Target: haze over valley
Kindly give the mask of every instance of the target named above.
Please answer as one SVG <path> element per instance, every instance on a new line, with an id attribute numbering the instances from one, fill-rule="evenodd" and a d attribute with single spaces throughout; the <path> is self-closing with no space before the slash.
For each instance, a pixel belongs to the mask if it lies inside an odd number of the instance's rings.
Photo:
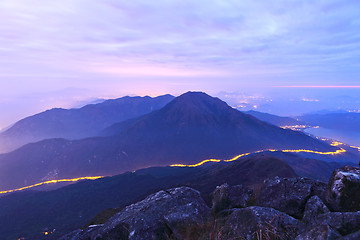
<path id="1" fill-rule="evenodd" d="M 1 0 L 0 8 L 0 240 L 147 240 L 151 239 L 174 240 L 229 240 L 242 239 L 263 240 L 360 239 L 360 51 L 360 1 L 323 1 L 183 0 L 133 1 L 115 0 Z"/>

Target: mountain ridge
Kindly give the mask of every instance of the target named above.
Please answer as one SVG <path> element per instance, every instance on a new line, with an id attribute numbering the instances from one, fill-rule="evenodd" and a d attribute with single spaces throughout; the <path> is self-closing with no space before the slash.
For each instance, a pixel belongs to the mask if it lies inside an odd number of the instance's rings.
<path id="1" fill-rule="evenodd" d="M 25 118 L 20 120 L 4 131 L 0 133 L 0 141 L 1 151 L 9 151 L 31 142 L 35 142 L 46 139 L 53 138 L 79 139 L 88 137 L 97 136 L 101 130 L 109 126 L 114 123 L 137 117 L 162 107 L 175 97 L 168 94 L 152 98 L 148 96 L 142 97 L 130 97 L 128 96 L 120 98 L 106 100 L 100 103 L 86 105 L 80 108 L 67 109 L 59 108 L 54 108 Z"/>
<path id="2" fill-rule="evenodd" d="M 193 164 L 208 158 L 231 158 L 241 153 L 267 149 L 308 149 L 329 151 L 337 148 L 298 132 L 279 128 L 273 125 L 266 123 L 232 108 L 222 101 L 203 93 L 188 92 L 176 98 L 164 107 L 136 119 L 119 133 L 108 137 L 98 137 L 72 141 L 61 139 L 51 139 L 27 145 L 13 152 L 0 155 L 0 187 L 6 190 L 12 188 L 36 183 L 47 177 L 60 178 L 72 178 L 82 176 L 114 175 L 123 172 L 154 166 L 164 166 L 176 163 Z"/>

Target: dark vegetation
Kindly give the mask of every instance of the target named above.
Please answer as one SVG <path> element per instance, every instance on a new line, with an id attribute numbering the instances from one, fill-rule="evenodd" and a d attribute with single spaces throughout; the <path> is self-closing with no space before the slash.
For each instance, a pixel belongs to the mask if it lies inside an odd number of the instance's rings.
<path id="1" fill-rule="evenodd" d="M 360 168 L 346 166 L 334 171 L 328 183 L 324 183 L 306 178 L 297 177 L 285 178 L 276 177 L 265 180 L 256 195 L 252 186 L 221 184 L 211 194 L 212 202 L 211 207 L 206 205 L 199 192 L 191 188 L 185 186 L 160 191 L 147 197 L 143 200 L 125 207 L 103 224 L 93 225 L 83 229 L 77 229 L 63 236 L 60 240 L 101 239 L 113 240 L 122 239 L 162 239 L 166 240 L 179 239 L 200 240 L 205 239 L 232 240 L 238 239 L 265 240 L 302 240 L 313 239 L 322 240 L 339 239 L 358 240 L 360 235 L 360 200 L 358 193 L 360 189 Z"/>
<path id="2" fill-rule="evenodd" d="M 265 179 L 277 176 L 284 177 L 291 177 L 298 176 L 294 170 L 284 161 L 285 157 L 290 159 L 292 154 L 279 154 L 283 159 L 273 156 L 277 153 L 264 153 L 247 157 L 231 163 L 209 163 L 197 168 L 154 167 L 126 173 L 93 181 L 86 181 L 67 186 L 56 190 L 45 192 L 28 191 L 11 194 L 0 198 L 0 231 L 4 239 L 12 239 L 23 235 L 31 239 L 38 239 L 42 228 L 56 229 L 54 236 L 58 236 L 76 228 L 80 228 L 90 225 L 103 223 L 110 217 L 128 204 L 141 200 L 150 194 L 162 189 L 184 185 L 199 190 L 206 203 L 211 205 L 211 192 L 218 186 L 226 182 L 231 185 L 241 184 L 245 186 L 250 186 L 257 192 Z M 311 173 L 314 177 L 317 173 L 321 173 L 324 166 L 331 167 L 325 162 L 318 166 L 313 166 Z M 325 173 L 319 174 L 321 178 L 330 177 L 331 171 L 325 177 Z M 295 156 L 292 157 L 298 161 L 303 160 Z M 301 166 L 296 166 L 297 172 L 301 170 Z"/>
<path id="3" fill-rule="evenodd" d="M 223 183 L 251 185 L 261 183 L 265 178 L 277 176 L 288 177 L 296 176 L 293 170 L 281 159 L 256 156 L 252 158 L 248 158 L 228 164 L 221 165 L 217 164 L 211 164 L 198 168 L 173 168 L 169 167 L 144 169 L 133 173 L 126 173 L 93 181 L 86 181 L 71 185 L 50 192 L 36 192 L 32 191 L 15 193 L 0 198 L 0 229 L 3 239 L 11 239 L 23 236 L 32 239 L 36 239 L 41 236 L 40 232 L 42 228 L 56 229 L 54 237 L 74 229 L 83 227 L 102 210 L 112 208 L 120 208 L 142 199 L 146 196 L 159 190 L 177 186 L 186 185 L 199 190 L 210 205 L 210 194 L 216 186 Z M 93 223 L 98 223 L 103 221 L 101 213 Z"/>
<path id="4" fill-rule="evenodd" d="M 310 137 L 301 132 L 282 129 L 273 125 L 266 123 L 232 108 L 219 99 L 211 97 L 205 93 L 189 92 L 176 98 L 161 109 L 125 123 L 121 123 L 121 127 L 112 127 L 105 131 L 111 136 L 90 138 L 79 140 L 51 139 L 29 144 L 10 153 L 0 155 L 0 188 L 4 190 L 36 183 L 48 178 L 72 178 L 81 176 L 112 175 L 152 166 L 162 166 L 177 163 L 194 164 L 204 159 L 213 158 L 226 159 L 245 152 L 267 149 L 309 149 L 321 151 L 331 151 L 338 149 L 324 142 Z M 111 135 L 109 130 L 114 130 Z"/>

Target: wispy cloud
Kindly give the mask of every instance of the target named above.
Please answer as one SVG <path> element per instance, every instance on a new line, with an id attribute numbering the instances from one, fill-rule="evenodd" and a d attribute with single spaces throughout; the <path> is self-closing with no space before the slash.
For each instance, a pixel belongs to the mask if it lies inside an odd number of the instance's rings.
<path id="1" fill-rule="evenodd" d="M 1 0 L 0 5 L 0 81 L 4 92 L 19 92 L 7 79 L 11 78 L 20 86 L 27 86 L 27 91 L 34 91 L 39 88 L 52 90 L 69 87 L 96 89 L 108 85 L 109 90 L 114 89 L 114 82 L 126 89 L 136 90 L 135 83 L 151 82 L 149 92 L 159 89 L 173 90 L 173 86 L 179 83 L 185 88 L 187 82 L 190 89 L 199 88 L 206 82 L 206 88 L 218 90 L 219 84 L 226 90 L 232 90 L 236 85 L 240 88 L 249 85 L 325 85 L 358 85 L 360 70 L 359 66 L 360 58 L 360 2 L 356 0 L 341 1 L 333 0 L 304 1 L 300 0 L 273 0 L 265 1 L 243 0 L 159 0 L 155 1 L 141 0 L 65 0 L 59 1 L 37 0 Z"/>

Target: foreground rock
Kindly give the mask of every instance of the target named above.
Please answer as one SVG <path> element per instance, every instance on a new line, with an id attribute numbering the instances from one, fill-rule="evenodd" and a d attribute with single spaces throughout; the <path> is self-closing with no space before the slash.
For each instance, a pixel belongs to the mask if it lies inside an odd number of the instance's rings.
<path id="1" fill-rule="evenodd" d="M 344 236 L 345 235 L 353 233 L 359 230 L 360 230 L 360 211 L 358 212 L 331 212 L 320 215 L 316 224 L 320 225 L 321 224 L 328 224 L 334 229 Z"/>
<path id="2" fill-rule="evenodd" d="M 304 215 L 302 220 L 306 225 L 311 226 L 317 224 L 319 216 L 322 214 L 324 214 L 330 212 L 326 205 L 323 202 L 318 196 L 313 196 L 308 200 L 306 204 L 305 209 Z"/>
<path id="3" fill-rule="evenodd" d="M 327 192 L 326 199 L 332 211 L 360 211 L 360 168 L 355 167 L 345 166 L 345 167 L 335 170 L 330 178 Z"/>
<path id="4" fill-rule="evenodd" d="M 241 185 L 229 186 L 228 184 L 224 184 L 222 185 L 217 187 L 213 193 L 212 196 L 213 196 L 212 205 L 212 212 L 215 216 L 216 215 L 221 211 L 225 209 L 238 208 L 244 208 L 248 206 L 251 201 L 253 201 L 254 197 L 254 193 L 251 189 L 244 187 Z"/>
<path id="5" fill-rule="evenodd" d="M 256 201 L 256 205 L 267 207 L 271 207 L 288 214 L 297 218 L 302 218 L 306 202 L 311 196 L 316 195 L 321 198 L 325 197 L 326 188 L 326 184 L 321 182 L 304 178 L 278 178 L 266 180 L 260 191 L 259 195 Z"/>
<path id="6" fill-rule="evenodd" d="M 325 205 L 324 206 L 320 199 L 313 198 L 308 201 L 305 212 L 304 217 L 302 221 L 303 225 L 299 232 L 300 234 L 297 239 L 317 239 L 322 240 L 333 239 L 337 239 L 342 236 L 346 236 L 360 230 L 360 212 L 329 212 Z"/>
<path id="7" fill-rule="evenodd" d="M 218 220 L 220 227 L 217 234 L 217 239 L 225 240 L 228 239 L 294 239 L 297 235 L 299 221 L 290 216 L 274 209 L 266 207 L 253 206 L 241 209 L 235 209 L 229 216 L 222 220 Z"/>
<path id="8" fill-rule="evenodd" d="M 322 224 L 324 225 L 319 225 L 314 227 L 308 231 L 305 232 L 297 236 L 295 240 L 333 240 L 338 239 L 342 236 L 339 233 L 327 224 Z"/>
<path id="9" fill-rule="evenodd" d="M 343 240 L 359 240 L 360 238 L 360 231 L 357 231 L 357 232 L 350 234 L 340 239 Z"/>
<path id="10" fill-rule="evenodd" d="M 149 196 L 142 201 L 127 207 L 113 217 L 103 225 L 99 226 L 93 226 L 80 232 L 74 232 L 75 236 L 68 236 L 62 239 L 106 239 L 110 240 L 114 239 L 185 239 L 187 238 L 196 239 L 198 233 L 197 228 L 207 222 L 211 216 L 209 208 L 201 197 L 199 192 L 193 189 L 186 187 L 181 187 L 159 192 Z"/>
<path id="11" fill-rule="evenodd" d="M 233 239 L 270 239 L 285 240 L 289 239 L 304 240 L 360 239 L 360 211 L 352 211 L 358 208 L 360 168 L 344 167 L 335 171 L 328 185 L 320 182 L 302 178 L 278 178 L 266 180 L 260 190 L 256 200 L 253 191 L 240 185 L 234 186 L 224 184 L 216 188 L 212 195 L 212 212 L 215 218 L 210 214 L 210 210 L 201 197 L 199 191 L 186 187 L 181 187 L 159 192 L 148 197 L 144 200 L 125 208 L 102 225 L 92 225 L 83 230 L 77 230 L 65 236 L 60 240 L 145 239 L 186 239 L 190 240 L 195 239 L 203 240 L 208 239 L 224 240 Z M 253 204 L 261 206 L 248 206 Z M 342 211 L 329 211 L 334 209 Z"/>

